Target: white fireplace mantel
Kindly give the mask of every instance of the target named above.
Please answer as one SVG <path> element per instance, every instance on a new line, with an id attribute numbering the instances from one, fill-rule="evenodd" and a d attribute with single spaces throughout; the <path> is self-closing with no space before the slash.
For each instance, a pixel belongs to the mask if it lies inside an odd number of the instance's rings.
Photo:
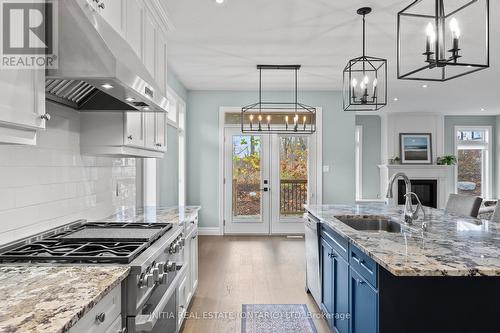
<path id="1" fill-rule="evenodd" d="M 454 174 L 455 168 L 454 166 L 440 165 L 420 165 L 398 164 L 393 164 L 389 165 L 379 165 L 380 175 L 381 193 L 386 193 L 388 181 L 394 174 L 401 172 L 405 173 L 410 179 L 416 179 L 437 180 L 437 188 L 438 208 L 444 208 L 446 204 L 449 193 L 453 192 L 455 180 Z M 398 190 L 396 185 L 394 185 L 394 192 L 395 194 L 392 203 L 395 203 L 399 195 Z"/>

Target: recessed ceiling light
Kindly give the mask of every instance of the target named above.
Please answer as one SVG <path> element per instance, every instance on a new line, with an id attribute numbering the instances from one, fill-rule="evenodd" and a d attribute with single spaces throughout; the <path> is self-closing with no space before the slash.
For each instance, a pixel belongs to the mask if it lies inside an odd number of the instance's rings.
<path id="1" fill-rule="evenodd" d="M 398 98 L 396 97 L 392 100 L 397 101 L 398 101 Z"/>
<path id="2" fill-rule="evenodd" d="M 132 102 L 135 101 L 135 98 L 129 97 L 128 96 L 125 100 L 128 102 Z"/>
<path id="3" fill-rule="evenodd" d="M 225 0 L 216 0 L 214 1 L 218 4 L 223 4 Z"/>
<path id="4" fill-rule="evenodd" d="M 422 85 L 422 88 L 427 88 L 428 86 L 429 85 L 426 84 Z"/>
<path id="5" fill-rule="evenodd" d="M 151 109 L 149 107 L 145 106 L 145 108 L 144 106 L 142 110 L 144 111 L 148 111 Z"/>
<path id="6" fill-rule="evenodd" d="M 485 108 L 482 108 L 479 110 L 484 111 L 485 111 Z"/>
<path id="7" fill-rule="evenodd" d="M 101 87 L 105 89 L 111 89 L 114 87 L 110 84 L 106 83 L 104 84 L 102 84 Z"/>

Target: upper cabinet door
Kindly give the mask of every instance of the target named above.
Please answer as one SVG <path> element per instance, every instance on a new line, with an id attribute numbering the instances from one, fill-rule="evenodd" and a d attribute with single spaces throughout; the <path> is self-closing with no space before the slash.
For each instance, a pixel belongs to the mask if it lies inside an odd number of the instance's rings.
<path id="1" fill-rule="evenodd" d="M 144 130 L 145 126 L 144 121 L 144 114 L 140 112 L 127 112 L 125 116 L 125 130 L 124 134 L 125 136 L 124 141 L 125 145 L 132 146 L 140 147 L 144 147 L 145 138 L 144 137 Z"/>
<path id="2" fill-rule="evenodd" d="M 156 146 L 158 150 L 162 151 L 166 151 L 167 149 L 167 113 L 157 113 L 155 114 L 156 118 L 156 122 L 155 120 L 156 128 Z"/>
<path id="3" fill-rule="evenodd" d="M 100 0 L 96 2 L 98 11 L 107 22 L 118 32 L 122 35 L 124 35 L 124 12 L 124 0 Z"/>
<path id="4" fill-rule="evenodd" d="M 43 70 L 8 70 L 0 70 L 0 125 L 33 129 L 45 129 L 45 119 L 50 116 L 45 114 L 45 75 Z"/>
<path id="5" fill-rule="evenodd" d="M 145 66 L 153 78 L 155 75 L 155 57 L 156 31 L 156 27 L 153 19 L 147 11 L 144 11 L 143 32 L 143 62 Z"/>
<path id="6" fill-rule="evenodd" d="M 142 53 L 143 25 L 143 20 L 144 10 L 142 4 L 137 0 L 127 0 L 126 3 L 125 13 L 126 11 L 125 20 L 125 36 L 127 41 L 132 48 L 136 53 L 138 57 L 142 58 Z"/>
<path id="7" fill-rule="evenodd" d="M 156 55 L 155 59 L 156 63 L 155 70 L 155 79 L 163 94 L 166 94 L 167 64 L 167 46 L 166 39 L 163 35 L 159 29 L 157 30 L 156 45 Z"/>
<path id="8" fill-rule="evenodd" d="M 157 148 L 157 142 L 156 137 L 157 139 L 156 130 L 156 115 L 157 114 L 149 112 L 151 113 L 144 113 L 145 125 L 145 148 L 149 149 L 153 149 L 156 150 Z"/>

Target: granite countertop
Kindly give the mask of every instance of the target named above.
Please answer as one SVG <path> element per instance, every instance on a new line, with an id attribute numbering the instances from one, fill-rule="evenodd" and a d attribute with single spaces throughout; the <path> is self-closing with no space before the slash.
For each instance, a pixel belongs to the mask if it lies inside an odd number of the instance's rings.
<path id="1" fill-rule="evenodd" d="M 392 217 L 402 221 L 402 207 L 390 207 L 384 204 L 373 204 L 347 205 L 307 205 L 306 210 L 336 231 L 342 236 L 349 240 L 377 262 L 381 266 L 393 274 L 399 276 L 500 276 L 500 223 L 446 214 L 444 211 L 425 207 L 429 225 L 427 231 L 422 231 L 422 216 L 409 228 L 403 228 L 402 233 L 374 232 L 356 231 L 334 217 L 341 215 L 379 215 Z"/>
<path id="2" fill-rule="evenodd" d="M 0 332 L 45 333 L 53 333 L 66 332 L 81 318 L 115 287 L 128 276 L 129 268 L 125 266 L 41 266 L 22 265 L 24 266 L 0 266 Z"/>
<path id="3" fill-rule="evenodd" d="M 144 206 L 146 207 L 125 208 L 102 220 L 105 222 L 135 222 L 158 223 L 169 223 L 180 224 L 184 222 L 193 220 L 196 216 L 201 207 L 197 206 L 174 206 L 170 207 L 154 206 Z"/>

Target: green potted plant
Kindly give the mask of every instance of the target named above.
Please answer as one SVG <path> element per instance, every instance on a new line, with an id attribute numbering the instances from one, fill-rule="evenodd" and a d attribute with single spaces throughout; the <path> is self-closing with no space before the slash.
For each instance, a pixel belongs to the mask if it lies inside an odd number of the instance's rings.
<path id="1" fill-rule="evenodd" d="M 457 159 L 455 155 L 443 155 L 445 156 L 438 157 L 437 160 L 437 164 L 440 165 L 454 165 L 457 163 Z"/>

